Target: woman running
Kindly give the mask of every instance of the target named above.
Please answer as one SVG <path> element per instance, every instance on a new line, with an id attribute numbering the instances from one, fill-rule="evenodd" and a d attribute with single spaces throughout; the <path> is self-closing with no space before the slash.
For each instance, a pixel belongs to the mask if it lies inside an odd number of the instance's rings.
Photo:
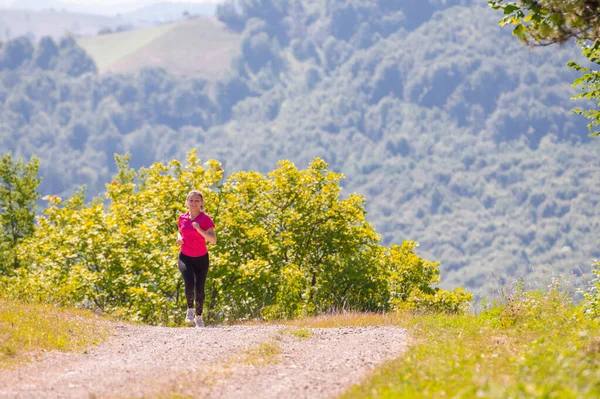
<path id="1" fill-rule="evenodd" d="M 179 216 L 178 221 L 178 232 L 177 244 L 181 247 L 178 259 L 178 267 L 183 277 L 187 304 L 186 323 L 195 323 L 195 327 L 204 327 L 202 315 L 205 297 L 205 283 L 209 267 L 209 258 L 206 241 L 216 245 L 216 235 L 213 221 L 204 211 L 204 199 L 200 191 L 194 190 L 187 194 L 187 204 L 189 211 Z"/>

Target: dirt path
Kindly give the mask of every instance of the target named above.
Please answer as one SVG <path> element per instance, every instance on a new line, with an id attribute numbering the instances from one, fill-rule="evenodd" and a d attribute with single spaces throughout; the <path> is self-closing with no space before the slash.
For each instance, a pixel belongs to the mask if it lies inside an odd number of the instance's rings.
<path id="1" fill-rule="evenodd" d="M 280 326 L 248 326 L 196 328 L 168 328 L 119 324 L 108 341 L 81 354 L 51 353 L 42 360 L 12 371 L 0 370 L 0 398 L 113 398 L 162 397 L 175 394 L 183 396 L 210 398 L 324 398 L 334 397 L 362 379 L 368 372 L 388 358 L 397 357 L 406 347 L 405 330 L 393 327 L 352 327 L 332 329 L 304 329 L 300 335 L 297 329 Z"/>

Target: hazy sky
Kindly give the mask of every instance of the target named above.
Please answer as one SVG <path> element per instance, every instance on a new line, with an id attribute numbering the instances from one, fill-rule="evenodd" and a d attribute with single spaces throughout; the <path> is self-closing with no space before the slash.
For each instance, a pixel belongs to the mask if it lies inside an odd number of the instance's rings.
<path id="1" fill-rule="evenodd" d="M 217 0 L 187 0 L 183 1 L 155 0 L 61 0 L 62 3 L 77 5 L 84 5 L 82 6 L 91 5 L 95 6 L 100 5 L 119 5 L 128 6 L 145 5 L 155 3 L 165 2 L 176 3 L 217 3 Z"/>
<path id="2" fill-rule="evenodd" d="M 72 11 L 108 14 L 114 14 L 131 11 L 141 7 L 156 3 L 166 3 L 164 2 L 178 3 L 213 4 L 222 2 L 224 0 L 0 0 L 0 7 L 38 10 L 54 8 L 55 9 L 64 9 Z"/>
<path id="3" fill-rule="evenodd" d="M 181 3 L 219 3 L 221 0 L 62 0 L 56 1 L 48 0 L 44 2 L 50 4 L 55 3 L 64 3 L 72 5 L 79 5 L 86 6 L 90 5 L 94 6 L 101 5 L 120 5 L 133 6 L 141 4 L 143 5 L 162 2 Z M 6 6 L 17 7 L 21 3 L 27 4 L 27 1 L 11 0 L 0 0 L 0 6 Z M 38 4 L 43 4 L 44 1 L 34 1 Z"/>

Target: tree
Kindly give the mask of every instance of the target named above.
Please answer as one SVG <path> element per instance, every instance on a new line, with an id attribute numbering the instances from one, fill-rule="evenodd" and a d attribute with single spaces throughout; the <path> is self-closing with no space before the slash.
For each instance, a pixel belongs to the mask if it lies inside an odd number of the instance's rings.
<path id="1" fill-rule="evenodd" d="M 97 34 L 100 36 L 103 35 L 108 35 L 113 33 L 113 30 L 109 27 L 104 27 L 100 29 Z"/>
<path id="2" fill-rule="evenodd" d="M 497 10 L 501 9 L 505 15 L 500 25 L 511 24 L 517 25 L 513 33 L 528 44 L 537 45 L 562 44 L 573 38 L 580 41 L 589 40 L 593 41 L 600 38 L 600 1 L 596 0 L 522 0 L 518 2 L 504 2 L 504 0 L 488 0 L 490 7 Z"/>
<path id="3" fill-rule="evenodd" d="M 58 47 L 54 41 L 51 37 L 43 37 L 35 50 L 33 58 L 36 65 L 40 68 L 44 70 L 53 69 L 56 63 L 59 52 Z"/>
<path id="4" fill-rule="evenodd" d="M 246 22 L 245 16 L 241 15 L 239 3 L 232 0 L 228 0 L 217 5 L 216 14 L 217 19 L 226 24 L 228 28 L 234 31 L 238 32 L 242 32 L 245 26 Z"/>
<path id="5" fill-rule="evenodd" d="M 26 36 L 22 36 L 8 42 L 3 48 L 0 54 L 0 70 L 5 68 L 8 69 L 16 69 L 29 61 L 32 57 L 34 52 L 34 48 L 30 40 Z"/>
<path id="6" fill-rule="evenodd" d="M 533 46 L 545 46 L 553 44 L 563 44 L 574 38 L 582 48 L 582 53 L 591 63 L 600 64 L 600 1 L 596 0 L 523 0 L 516 2 L 504 2 L 504 0 L 488 0 L 489 6 L 496 10 L 502 10 L 505 16 L 500 22 L 502 26 L 509 24 L 516 25 L 512 33 L 524 43 Z M 583 75 L 574 81 L 573 86 L 580 86 L 581 92 L 572 98 L 595 100 L 600 108 L 600 72 L 580 65 L 572 61 L 568 65 Z M 600 125 L 600 109 L 583 110 L 578 108 L 571 112 L 583 115 L 592 121 L 587 127 L 591 130 L 596 126 Z M 593 132 L 589 136 L 599 136 L 600 132 Z"/>
<path id="7" fill-rule="evenodd" d="M 74 77 L 77 77 L 89 72 L 96 73 L 97 69 L 95 62 L 82 48 L 78 46 L 75 40 L 70 37 L 68 37 L 61 40 L 60 45 L 60 56 L 58 57 L 55 69 Z"/>
<path id="8" fill-rule="evenodd" d="M 128 167 L 129 156 L 116 156 L 118 171 L 112 182 L 106 185 L 108 204 L 106 208 L 101 198 L 96 198 L 87 206 L 84 202 L 84 190 L 64 201 L 55 195 L 45 197 L 49 205 L 40 218 L 34 236 L 20 245 L 17 255 L 26 266 L 17 271 L 7 285 L 14 296 L 24 300 L 48 301 L 85 307 L 135 320 L 159 324 L 173 324 L 183 300 L 180 294 L 180 280 L 175 266 L 177 250 L 175 243 L 177 215 L 183 212 L 185 195 L 193 188 L 199 188 L 206 192 L 205 196 L 209 202 L 211 188 L 222 176 L 214 163 L 209 163 L 209 169 L 204 169 L 194 154 L 190 154 L 189 162 L 185 169 L 177 160 L 165 165 L 158 163 L 136 172 Z"/>
<path id="9" fill-rule="evenodd" d="M 340 182 L 342 175 L 327 170 L 328 165 L 322 159 L 315 159 L 306 170 L 299 170 L 290 161 L 280 161 L 278 167 L 266 176 L 253 172 L 240 172 L 232 175 L 222 187 L 216 216 L 221 243 L 216 249 L 218 254 L 210 299 L 213 313 L 223 313 L 234 304 L 234 308 L 225 316 L 237 318 L 262 316 L 268 318 L 294 317 L 347 307 L 358 310 L 376 310 L 385 308 L 385 287 L 379 278 L 383 265 L 377 244 L 379 237 L 365 219 L 364 200 L 356 194 L 340 199 Z"/>
<path id="10" fill-rule="evenodd" d="M 289 39 L 287 34 L 288 28 L 285 19 L 290 9 L 298 7 L 291 7 L 290 0 L 227 0 L 217 6 L 216 15 L 218 19 L 224 23 L 231 29 L 238 32 L 242 32 L 246 27 L 247 23 L 252 19 L 262 20 L 266 23 L 267 33 L 270 38 L 276 37 L 280 44 L 284 45 L 288 43 Z"/>
<path id="11" fill-rule="evenodd" d="M 36 190 L 40 182 L 37 174 L 39 167 L 39 160 L 34 155 L 27 164 L 19 158 L 15 164 L 10 152 L 0 158 L 0 274 L 7 274 L 19 265 L 18 261 L 14 254 L 14 250 L 19 243 L 34 232 L 34 217 L 37 206 L 35 201 L 40 197 Z"/>
<path id="12" fill-rule="evenodd" d="M 194 187 L 203 191 L 209 213 L 217 226 L 219 244 L 211 248 L 211 277 L 208 282 L 207 316 L 213 320 L 236 320 L 253 317 L 276 318 L 301 316 L 342 309 L 378 311 L 403 307 L 457 312 L 473 298 L 468 293 L 442 291 L 431 287 L 439 281 L 438 263 L 425 261 L 413 252 L 417 243 L 407 242 L 402 247 L 387 249 L 378 244 L 380 238 L 366 220 L 363 199 L 357 194 L 340 199 L 342 175 L 327 170 L 328 164 L 317 158 L 304 170 L 298 170 L 290 161 L 283 161 L 267 177 L 255 172 L 237 172 L 220 185 L 224 170 L 216 160 L 208 161 L 203 168 L 193 151 L 188 154 L 188 165 L 184 167 L 176 160 L 166 165 L 158 163 L 137 172 L 128 167 L 129 156 L 117 156 L 118 173 L 107 187 L 108 208 L 99 198 L 85 206 L 82 191 L 64 202 L 58 197 L 47 197 L 49 204 L 33 237 L 19 245 L 18 256 L 27 267 L 20 268 L 2 287 L 10 297 L 86 307 L 155 324 L 180 324 L 183 320 L 183 300 L 181 279 L 176 270 L 177 247 L 175 243 L 177 215 L 183 212 L 185 195 Z"/>

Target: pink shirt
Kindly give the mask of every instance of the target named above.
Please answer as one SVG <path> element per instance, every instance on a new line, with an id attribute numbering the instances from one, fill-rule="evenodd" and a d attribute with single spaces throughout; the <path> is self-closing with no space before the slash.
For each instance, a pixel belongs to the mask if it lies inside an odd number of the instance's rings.
<path id="1" fill-rule="evenodd" d="M 207 230 L 215 226 L 211 218 L 206 214 L 202 212 L 193 219 L 190 218 L 189 211 L 187 213 L 180 215 L 178 221 L 178 225 L 179 231 L 183 239 L 183 243 L 180 249 L 182 254 L 192 257 L 199 257 L 207 254 L 206 240 L 192 225 L 193 222 L 197 222 L 202 230 Z"/>

